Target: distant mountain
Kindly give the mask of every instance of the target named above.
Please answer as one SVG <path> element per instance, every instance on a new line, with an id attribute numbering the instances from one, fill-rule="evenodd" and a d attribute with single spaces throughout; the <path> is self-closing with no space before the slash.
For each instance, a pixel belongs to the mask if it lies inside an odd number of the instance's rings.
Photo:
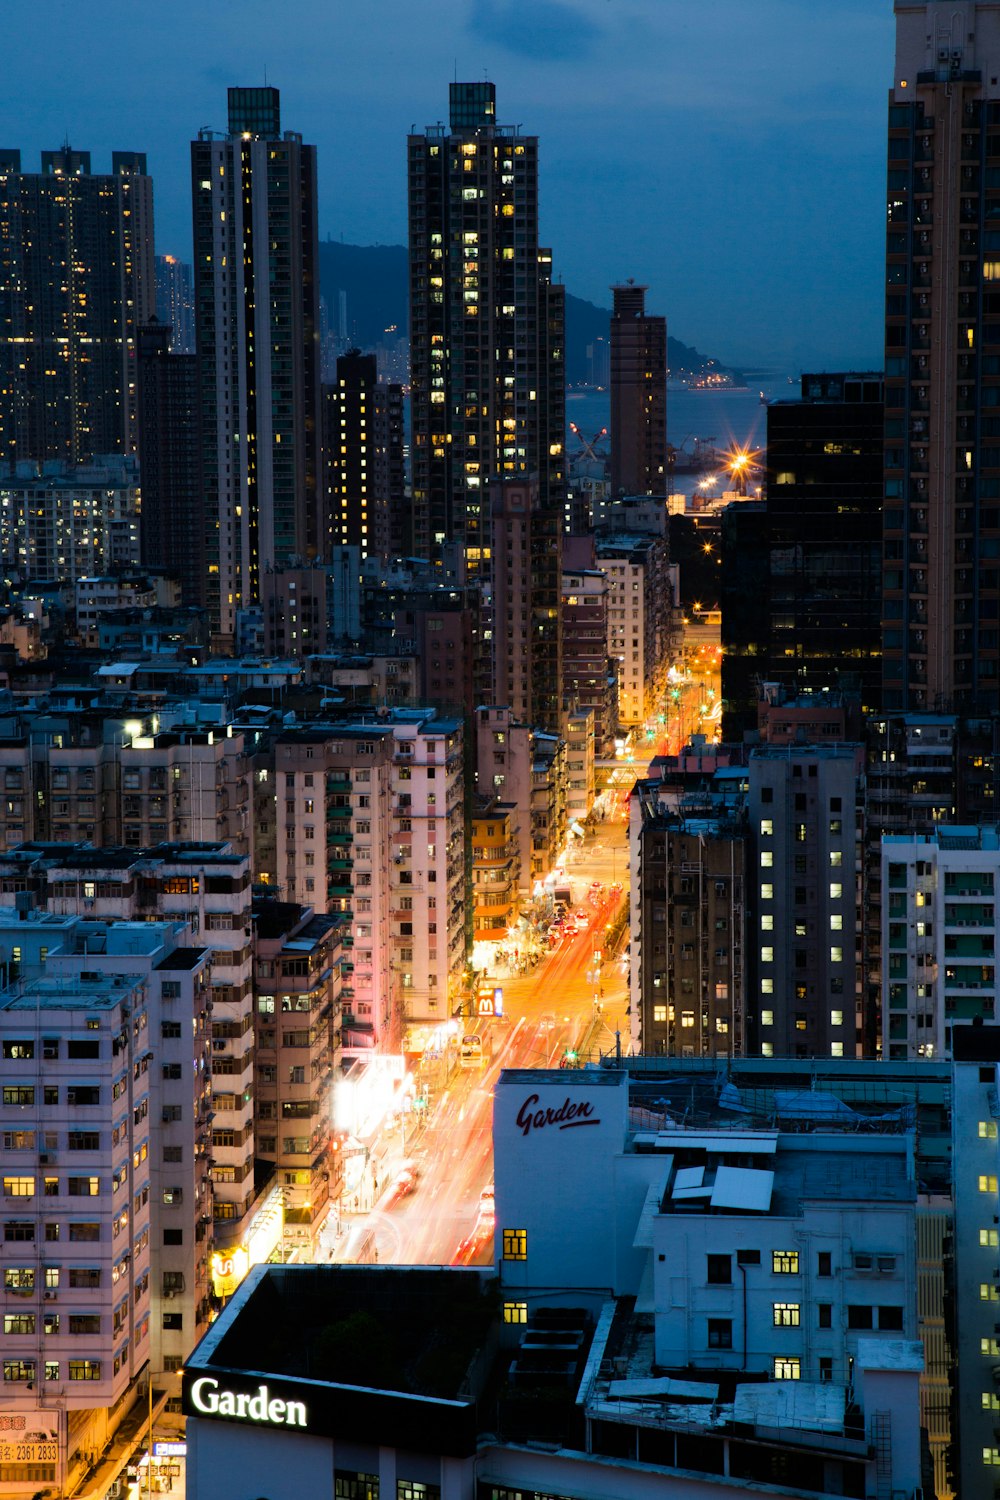
<path id="1" fill-rule="evenodd" d="M 327 304 L 331 328 L 339 328 L 340 292 L 345 292 L 347 334 L 360 348 L 371 348 L 388 338 L 408 334 L 408 254 L 405 247 L 390 245 L 358 246 L 327 239 L 320 244 L 320 285 Z M 590 372 L 586 347 L 598 338 L 608 338 L 610 311 L 566 292 L 566 373 L 569 384 L 585 383 Z M 668 337 L 668 361 L 672 371 L 700 371 L 707 368 L 710 359 L 695 348 Z M 714 369 L 725 371 L 731 367 L 715 364 Z"/>

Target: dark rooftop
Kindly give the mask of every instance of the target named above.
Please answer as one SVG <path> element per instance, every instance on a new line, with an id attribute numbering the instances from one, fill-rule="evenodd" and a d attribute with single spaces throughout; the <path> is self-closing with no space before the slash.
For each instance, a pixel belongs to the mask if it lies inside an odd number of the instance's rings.
<path id="1" fill-rule="evenodd" d="M 191 970 L 197 967 L 210 950 L 204 948 L 196 947 L 177 947 L 156 966 L 158 971 L 181 970 Z"/>

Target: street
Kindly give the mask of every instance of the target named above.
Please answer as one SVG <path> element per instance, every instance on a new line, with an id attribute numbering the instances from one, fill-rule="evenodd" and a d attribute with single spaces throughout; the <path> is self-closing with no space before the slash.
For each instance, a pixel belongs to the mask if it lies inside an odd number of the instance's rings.
<path id="1" fill-rule="evenodd" d="M 606 931 L 626 897 L 627 835 L 619 810 L 574 850 L 567 868 L 580 920 L 526 977 L 503 981 L 505 1018 L 479 1023 L 492 1029 L 494 1057 L 482 1068 L 455 1068 L 445 1090 L 433 1101 L 427 1119 L 394 1143 L 385 1159 L 385 1187 L 370 1213 L 345 1220 L 346 1232 L 330 1247 L 337 1260 L 375 1259 L 398 1264 L 490 1263 L 493 1255 L 492 1204 L 481 1204 L 482 1191 L 492 1182 L 492 1090 L 502 1068 L 552 1068 L 588 1040 L 597 1052 L 614 1050 L 616 1025 L 627 1037 L 627 975 L 619 958 L 604 963 Z M 604 889 L 589 900 L 589 886 L 596 880 Z"/>

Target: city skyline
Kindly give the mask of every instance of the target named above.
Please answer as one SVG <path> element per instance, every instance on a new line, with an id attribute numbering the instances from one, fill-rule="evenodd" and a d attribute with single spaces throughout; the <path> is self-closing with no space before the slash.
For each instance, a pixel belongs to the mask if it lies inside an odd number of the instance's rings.
<path id="1" fill-rule="evenodd" d="M 449 78 L 489 76 L 498 86 L 505 123 L 522 124 L 540 136 L 541 239 L 552 246 L 559 273 L 573 294 L 610 306 L 609 284 L 631 274 L 647 284 L 676 336 L 727 362 L 745 365 L 856 367 L 875 362 L 881 338 L 885 101 L 892 70 L 893 7 L 851 3 L 828 15 L 772 1 L 751 11 L 722 3 L 690 24 L 648 0 L 612 11 L 606 0 L 554 0 L 529 8 L 519 0 L 439 0 L 436 28 L 396 0 L 383 7 L 377 30 L 358 12 L 331 20 L 309 0 L 297 7 L 298 27 L 276 34 L 269 11 L 257 3 L 241 8 L 237 31 L 226 8 L 207 14 L 184 1 L 131 29 L 117 0 L 103 0 L 79 17 L 66 13 L 59 56 L 39 44 L 38 21 L 19 0 L 9 30 L 10 62 L 21 87 L 0 110 L 0 140 L 21 147 L 26 165 L 64 140 L 101 158 L 113 149 L 145 150 L 156 185 L 157 251 L 191 257 L 186 145 L 201 127 L 223 129 L 222 87 L 268 81 L 282 89 L 288 117 L 319 150 L 319 233 L 355 243 L 406 243 L 405 135 L 443 117 L 442 88 Z M 118 38 L 113 63 L 92 41 L 107 28 Z M 850 213 L 830 213 L 834 201 L 852 205 Z"/>

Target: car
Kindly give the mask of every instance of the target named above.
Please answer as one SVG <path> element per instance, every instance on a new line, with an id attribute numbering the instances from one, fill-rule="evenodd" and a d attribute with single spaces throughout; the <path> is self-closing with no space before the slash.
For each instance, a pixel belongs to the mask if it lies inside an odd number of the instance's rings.
<path id="1" fill-rule="evenodd" d="M 387 1207 L 393 1206 L 411 1193 L 414 1189 L 417 1175 L 415 1167 L 409 1162 L 404 1162 L 398 1167 L 389 1189 L 386 1202 Z"/>

